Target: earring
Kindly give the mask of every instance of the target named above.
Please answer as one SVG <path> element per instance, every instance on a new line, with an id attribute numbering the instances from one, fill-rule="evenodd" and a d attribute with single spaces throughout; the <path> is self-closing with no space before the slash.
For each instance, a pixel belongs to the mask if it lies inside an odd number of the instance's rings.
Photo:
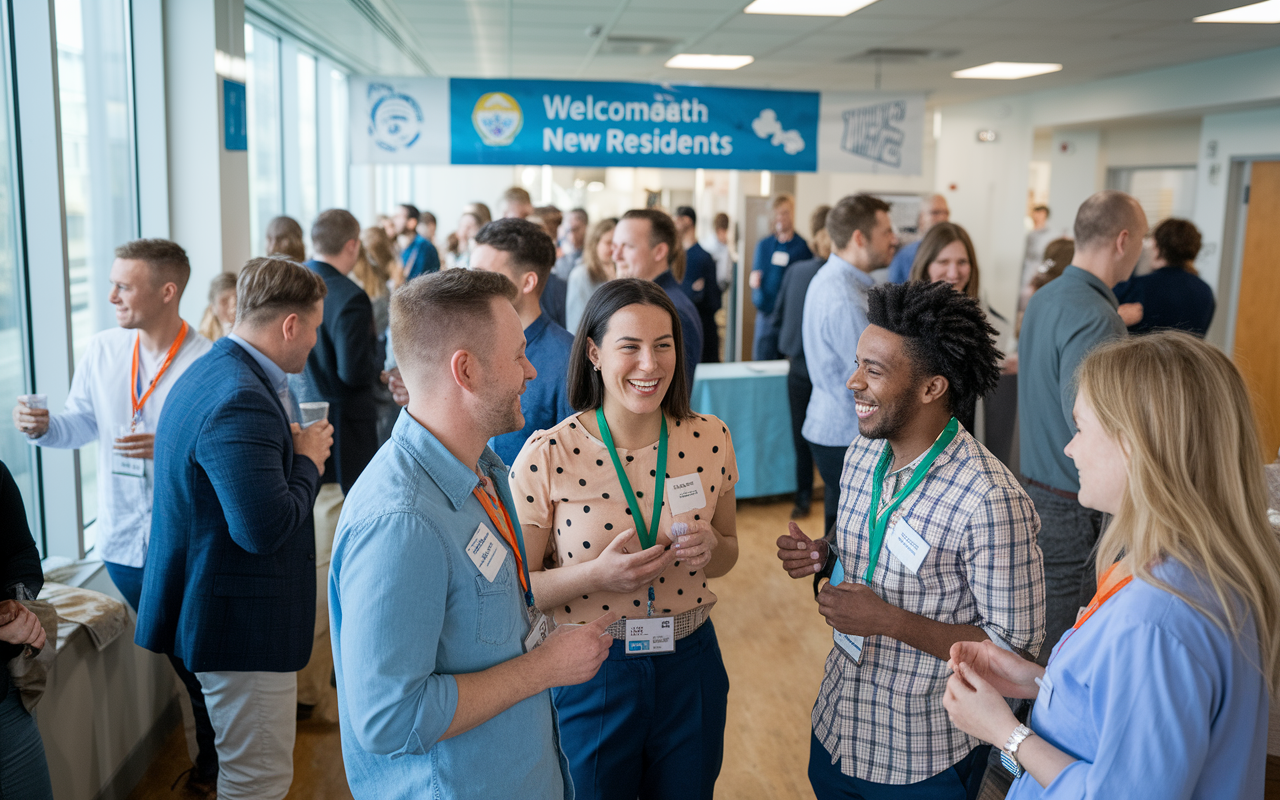
<path id="1" fill-rule="evenodd" d="M 596 372 L 600 372 L 600 368 L 598 364 L 593 364 L 593 367 Z"/>

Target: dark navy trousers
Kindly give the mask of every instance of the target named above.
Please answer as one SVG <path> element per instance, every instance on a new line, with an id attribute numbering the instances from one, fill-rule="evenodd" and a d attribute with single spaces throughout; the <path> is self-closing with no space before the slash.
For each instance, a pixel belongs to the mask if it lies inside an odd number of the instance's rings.
<path id="1" fill-rule="evenodd" d="M 626 656 L 624 642 L 616 640 L 599 672 L 589 683 L 553 689 L 553 699 L 559 718 L 562 746 L 568 758 L 578 800 L 711 800 L 721 767 L 729 683 L 711 621 L 677 643 L 674 654 L 647 656 Z"/>
<path id="2" fill-rule="evenodd" d="M 839 760 L 833 765 L 830 753 L 811 731 L 811 750 L 808 772 L 811 785 L 818 800 L 973 800 L 978 796 L 991 748 L 988 744 L 979 746 L 958 763 L 938 774 L 919 782 L 901 785 L 874 783 L 846 775 L 841 770 Z"/>

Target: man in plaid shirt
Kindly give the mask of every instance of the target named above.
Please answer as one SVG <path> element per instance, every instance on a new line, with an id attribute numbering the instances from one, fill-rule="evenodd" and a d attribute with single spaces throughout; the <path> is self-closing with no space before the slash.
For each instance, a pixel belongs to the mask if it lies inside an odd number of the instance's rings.
<path id="1" fill-rule="evenodd" d="M 845 455 L 837 526 L 822 539 L 811 541 L 795 524 L 778 540 L 779 556 L 791 577 L 810 577 L 835 568 L 833 580 L 818 593 L 819 608 L 836 637 L 813 714 L 809 775 L 817 798 L 924 798 L 948 800 L 975 796 L 990 749 L 952 725 L 942 705 L 950 647 L 957 641 L 990 639 L 1002 646 L 1034 657 L 1044 636 L 1044 584 L 1041 552 L 1035 540 L 1040 523 L 1032 503 L 1011 473 L 954 420 L 995 386 L 999 373 L 994 334 L 977 302 L 943 283 L 878 286 L 869 293 L 869 324 L 857 345 L 858 367 L 847 383 L 856 400 L 860 435 Z"/>

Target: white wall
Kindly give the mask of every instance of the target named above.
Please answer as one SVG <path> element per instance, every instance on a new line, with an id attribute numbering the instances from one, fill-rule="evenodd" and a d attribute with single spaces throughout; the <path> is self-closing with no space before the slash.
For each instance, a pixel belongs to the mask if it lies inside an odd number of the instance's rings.
<path id="1" fill-rule="evenodd" d="M 1080 205 L 1091 195 L 1103 187 L 1106 173 L 1101 160 L 1102 132 L 1097 128 L 1054 131 L 1050 151 L 1050 180 L 1049 205 L 1051 214 L 1050 227 L 1055 231 L 1068 232 L 1072 229 L 1075 215 Z"/>
<path id="2" fill-rule="evenodd" d="M 1102 132 L 1100 159 L 1105 167 L 1159 167 L 1192 165 L 1198 162 L 1202 119 L 1197 117 L 1183 120 L 1161 119 L 1107 126 Z"/>

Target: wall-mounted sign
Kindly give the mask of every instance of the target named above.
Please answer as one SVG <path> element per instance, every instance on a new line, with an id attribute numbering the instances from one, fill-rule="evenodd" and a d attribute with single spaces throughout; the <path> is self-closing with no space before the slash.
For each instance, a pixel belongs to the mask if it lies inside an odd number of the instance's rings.
<path id="1" fill-rule="evenodd" d="M 246 87 L 243 83 L 223 78 L 223 109 L 224 131 L 224 148 L 229 151 L 247 151 L 247 122 Z"/>
<path id="2" fill-rule="evenodd" d="M 922 175 L 925 107 L 924 95 L 919 94 L 853 93 L 823 92 L 821 98 L 821 117 L 819 135 L 819 169 L 825 172 L 840 172 L 909 175 Z"/>

